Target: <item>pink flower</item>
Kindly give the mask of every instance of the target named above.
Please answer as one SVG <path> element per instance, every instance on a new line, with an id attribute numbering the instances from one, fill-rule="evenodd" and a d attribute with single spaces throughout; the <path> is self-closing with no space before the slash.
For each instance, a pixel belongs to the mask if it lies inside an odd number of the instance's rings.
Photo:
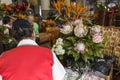
<path id="1" fill-rule="evenodd" d="M 77 25 L 82 24 L 82 19 L 78 19 L 76 20 L 71 22 L 72 25 Z"/>
<path id="2" fill-rule="evenodd" d="M 101 34 L 97 33 L 93 35 L 93 39 L 92 37 L 94 43 L 99 43 L 103 41 L 103 36 Z"/>
<path id="3" fill-rule="evenodd" d="M 85 51 L 85 44 L 83 43 L 77 43 L 73 46 L 75 46 L 74 50 L 78 53 L 82 53 L 82 55 Z"/>
<path id="4" fill-rule="evenodd" d="M 92 34 L 101 33 L 102 29 L 101 31 L 102 27 L 99 25 L 94 25 L 91 30 L 92 30 Z"/>

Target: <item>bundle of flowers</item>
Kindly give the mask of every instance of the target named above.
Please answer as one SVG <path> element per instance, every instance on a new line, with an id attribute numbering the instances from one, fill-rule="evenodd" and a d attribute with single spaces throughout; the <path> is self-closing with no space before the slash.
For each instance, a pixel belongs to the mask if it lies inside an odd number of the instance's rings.
<path id="1" fill-rule="evenodd" d="M 79 24 L 73 26 L 73 24 L 69 24 L 63 25 L 62 26 L 60 29 L 60 33 L 61 33 L 60 37 L 57 39 L 55 44 L 53 45 L 52 50 L 58 55 L 60 59 L 64 59 L 65 60 L 70 58 L 71 59 L 68 62 L 72 63 L 70 61 L 75 62 L 76 65 L 79 66 L 89 61 L 92 61 L 93 60 L 95 56 L 102 57 L 103 57 L 103 51 L 106 47 L 103 45 L 104 41 L 104 38 L 101 30 L 103 26 L 95 25 L 92 27 L 85 26 L 82 22 L 82 20 L 80 20 Z M 82 64 L 80 63 L 82 62 Z"/>
<path id="2" fill-rule="evenodd" d="M 103 45 L 106 40 L 104 39 L 104 35 L 102 33 L 102 26 L 96 25 L 89 25 L 85 23 L 91 23 L 91 22 L 88 17 L 87 19 L 85 16 L 89 17 L 88 16 L 83 14 L 83 15 L 81 14 L 85 12 L 85 8 L 84 8 L 78 4 L 74 5 L 72 2 L 67 8 L 65 2 L 63 5 L 64 0 L 57 0 L 60 2 L 55 2 L 56 9 L 60 15 L 55 19 L 58 24 L 58 25 L 60 32 L 59 38 L 57 39 L 55 44 L 53 45 L 52 49 L 65 64 L 67 66 L 73 66 L 71 65 L 78 67 L 83 67 L 85 64 L 86 63 L 93 61 L 93 60 L 95 56 L 102 57 L 103 57 L 103 50 L 107 48 Z M 64 14 L 62 13 L 65 8 L 65 12 Z M 77 17 L 74 17 L 75 16 Z M 58 19 L 60 20 L 57 20 Z M 63 21 L 65 22 L 62 22 Z"/>
<path id="3" fill-rule="evenodd" d="M 87 17 L 87 19 L 89 15 L 86 13 L 86 8 L 85 8 L 79 4 L 75 4 L 74 2 L 71 2 L 69 5 L 66 0 L 59 0 L 56 2 L 54 2 L 54 6 L 56 10 L 57 14 L 54 16 L 56 16 L 55 20 L 57 24 L 65 24 L 67 22 L 73 21 L 80 18 L 81 16 L 85 18 Z"/>
<path id="4" fill-rule="evenodd" d="M 22 14 L 27 14 L 28 6 L 28 5 L 24 3 L 22 4 L 17 4 L 15 3 L 8 5 L 1 3 L 0 4 L 0 11 L 1 17 L 3 15 L 16 16 L 21 18 L 25 18 L 23 17 L 24 15 Z"/>
<path id="5" fill-rule="evenodd" d="M 96 6 L 99 11 L 105 11 L 109 13 L 110 14 L 118 13 L 120 9 L 120 3 L 118 2 L 111 2 L 109 3 L 105 2 L 107 3 L 103 2 L 105 3 L 100 2 L 96 2 Z"/>

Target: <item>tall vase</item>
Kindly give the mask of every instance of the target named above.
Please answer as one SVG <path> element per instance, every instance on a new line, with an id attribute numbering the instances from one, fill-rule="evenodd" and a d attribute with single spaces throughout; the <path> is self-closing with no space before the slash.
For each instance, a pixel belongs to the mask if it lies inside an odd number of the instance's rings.
<path id="1" fill-rule="evenodd" d="M 114 24 L 114 14 L 109 14 L 109 26 L 113 26 Z"/>

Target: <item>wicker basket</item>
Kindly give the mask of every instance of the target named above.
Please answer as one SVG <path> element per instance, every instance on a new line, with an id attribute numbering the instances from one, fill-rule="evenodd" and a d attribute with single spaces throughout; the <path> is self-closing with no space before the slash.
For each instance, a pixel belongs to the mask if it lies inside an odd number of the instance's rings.
<path id="1" fill-rule="evenodd" d="M 109 49 L 105 50 L 105 52 L 104 53 L 108 55 L 114 56 L 119 58 L 116 59 L 116 64 L 119 68 L 120 66 L 120 27 L 112 27 L 108 26 L 110 27 L 103 27 L 103 33 L 107 35 L 107 39 L 108 39 L 107 43 L 104 45 Z"/>

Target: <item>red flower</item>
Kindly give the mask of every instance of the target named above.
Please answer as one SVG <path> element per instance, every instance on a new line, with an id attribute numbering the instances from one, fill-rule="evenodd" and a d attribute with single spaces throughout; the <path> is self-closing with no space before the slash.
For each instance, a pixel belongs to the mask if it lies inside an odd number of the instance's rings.
<path id="1" fill-rule="evenodd" d="M 114 14 L 115 11 L 114 8 L 111 8 L 109 11 L 110 14 Z"/>
<path id="2" fill-rule="evenodd" d="M 8 11 L 12 11 L 12 7 L 9 5 L 4 4 L 6 10 Z"/>

